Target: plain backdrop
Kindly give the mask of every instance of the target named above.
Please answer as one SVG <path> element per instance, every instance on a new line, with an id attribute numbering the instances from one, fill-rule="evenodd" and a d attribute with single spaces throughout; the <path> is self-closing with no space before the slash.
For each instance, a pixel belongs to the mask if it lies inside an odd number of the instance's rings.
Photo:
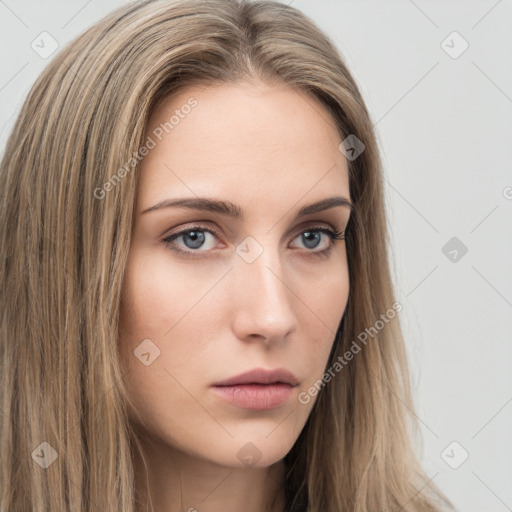
<path id="1" fill-rule="evenodd" d="M 512 1 L 338 0 L 293 0 L 291 4 L 310 16 L 337 44 L 359 85 L 376 127 L 384 165 L 387 207 L 392 238 L 393 267 L 410 363 L 412 383 L 423 443 L 419 448 L 427 473 L 462 512 L 512 512 L 512 200 Z M 120 0 L 0 0 L 0 147 L 3 152 L 9 132 L 29 88 L 52 56 L 44 58 L 33 48 L 46 31 L 61 47 L 111 10 L 127 2 Z"/>

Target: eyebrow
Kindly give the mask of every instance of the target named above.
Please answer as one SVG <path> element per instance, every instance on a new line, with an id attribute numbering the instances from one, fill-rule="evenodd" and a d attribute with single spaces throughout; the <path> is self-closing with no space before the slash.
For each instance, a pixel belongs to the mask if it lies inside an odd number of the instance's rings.
<path id="1" fill-rule="evenodd" d="M 171 207 L 183 207 L 203 211 L 213 212 L 228 216 L 242 221 L 243 217 L 242 209 L 237 205 L 231 202 L 205 198 L 181 198 L 172 200 L 170 199 L 164 200 L 148 208 L 140 213 L 143 214 L 153 211 Z M 354 207 L 353 203 L 348 199 L 342 196 L 332 196 L 306 206 L 302 207 L 297 214 L 297 218 L 316 213 L 335 207 L 340 206 L 348 208 L 352 211 Z"/>

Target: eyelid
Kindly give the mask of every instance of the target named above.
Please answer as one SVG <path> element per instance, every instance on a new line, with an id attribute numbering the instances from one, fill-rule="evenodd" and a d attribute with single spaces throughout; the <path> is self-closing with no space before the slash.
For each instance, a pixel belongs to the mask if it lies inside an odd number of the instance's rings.
<path id="1" fill-rule="evenodd" d="M 217 228 L 210 225 L 208 221 L 192 221 L 178 227 L 176 231 L 172 230 L 164 233 L 160 238 L 166 238 L 192 230 L 196 228 L 212 233 L 218 238 L 222 238 L 223 236 Z M 327 227 L 335 231 L 345 232 L 346 228 L 340 229 L 332 222 L 322 221 L 306 221 L 297 226 L 293 229 L 292 233 L 296 233 L 293 238 L 300 234 L 304 231 L 308 229 L 322 228 Z M 230 229 L 230 233 L 234 233 L 234 231 Z"/>
<path id="2" fill-rule="evenodd" d="M 324 253 L 333 247 L 336 241 L 341 240 L 345 240 L 345 229 L 339 229 L 331 223 L 324 221 L 307 221 L 296 227 L 293 231 L 292 241 L 307 230 L 316 231 L 323 231 L 329 237 L 331 242 L 328 248 L 320 251 L 311 250 L 306 252 L 313 254 L 320 254 Z M 162 242 L 168 246 L 175 245 L 170 239 L 174 239 L 196 229 L 207 232 L 215 236 L 224 247 L 227 245 L 221 240 L 222 238 L 220 231 L 204 221 L 193 221 L 180 227 L 178 230 L 169 232 L 163 235 Z M 176 252 L 190 255 L 192 257 L 199 256 L 203 253 L 209 253 L 216 249 L 204 250 L 192 250 L 182 249 L 176 246 L 172 249 Z M 331 235 L 324 230 L 341 234 L 342 239 L 333 239 Z"/>
<path id="3" fill-rule="evenodd" d="M 194 223 L 194 222 L 179 228 L 177 231 L 171 232 L 164 235 L 162 241 L 170 244 L 170 242 L 166 242 L 171 238 L 176 238 L 196 229 L 197 230 L 208 232 L 216 237 L 225 248 L 226 244 L 221 241 L 222 236 L 218 230 L 208 225 L 204 225 L 201 221 L 199 221 Z M 199 253 L 204 252 L 211 252 L 209 251 L 202 251 L 198 250 L 196 251 L 189 251 Z M 189 252 L 184 249 L 183 252 Z"/>
<path id="4" fill-rule="evenodd" d="M 313 221 L 307 221 L 302 223 L 293 230 L 294 233 L 299 234 L 307 230 L 320 229 L 327 228 L 334 231 L 339 231 L 343 232 L 345 230 L 337 228 L 336 223 L 325 221 L 317 221 L 311 220 Z"/>

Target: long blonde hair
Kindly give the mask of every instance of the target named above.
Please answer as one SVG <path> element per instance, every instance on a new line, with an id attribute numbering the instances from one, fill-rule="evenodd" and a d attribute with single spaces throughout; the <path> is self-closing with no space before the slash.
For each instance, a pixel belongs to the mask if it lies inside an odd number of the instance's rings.
<path id="1" fill-rule="evenodd" d="M 117 350 L 121 288 L 129 249 L 141 147 L 148 118 L 160 100 L 188 85 L 254 79 L 284 82 L 320 100 L 332 115 L 341 140 L 354 134 L 365 146 L 358 158 L 348 161 L 351 198 L 355 206 L 346 233 L 350 283 L 349 302 L 335 338 L 328 369 L 396 303 L 388 260 L 388 239 L 380 158 L 372 123 L 358 88 L 336 48 L 311 20 L 294 8 L 271 1 L 220 0 L 138 1 L 116 10 L 73 41 L 55 57 L 33 85 L 10 136 L 0 168 L 1 323 L 0 330 L 1 393 L 0 511 L 86 511 L 133 512 L 147 509 L 135 499 L 134 457 L 142 455 L 127 415 L 127 396 Z M 406 358 L 399 320 L 397 316 L 376 330 L 360 352 L 321 389 L 308 421 L 286 460 L 287 511 L 307 502 L 309 512 L 434 511 L 449 503 L 422 472 L 410 440 L 416 435 Z"/>

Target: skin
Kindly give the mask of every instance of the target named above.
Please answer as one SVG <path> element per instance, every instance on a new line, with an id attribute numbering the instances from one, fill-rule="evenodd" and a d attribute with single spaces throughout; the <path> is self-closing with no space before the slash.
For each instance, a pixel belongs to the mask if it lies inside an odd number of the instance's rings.
<path id="1" fill-rule="evenodd" d="M 160 103 L 149 121 L 147 136 L 193 96 L 199 103 L 143 158 L 136 202 L 136 215 L 122 293 L 120 351 L 131 402 L 130 415 L 142 441 L 148 464 L 150 495 L 157 512 L 191 511 L 226 512 L 275 512 L 284 510 L 284 459 L 304 427 L 317 397 L 303 405 L 297 397 L 322 376 L 350 293 L 345 242 L 316 231 L 308 238 L 304 233 L 319 226 L 344 232 L 351 212 L 347 206 L 337 206 L 296 219 L 299 208 L 338 194 L 350 200 L 347 161 L 338 148 L 341 141 L 330 113 L 315 99 L 286 85 L 242 82 L 189 87 Z M 284 405 L 265 411 L 251 411 L 234 405 L 217 396 L 209 386 L 216 382 L 258 367 L 268 369 L 283 367 L 292 372 L 300 382 Z M 197 196 L 235 202 L 244 213 L 242 221 L 219 213 L 174 206 L 141 213 L 162 200 Z M 197 221 L 204 228 L 217 230 L 219 236 L 202 231 L 203 243 L 186 232 L 172 242 L 181 249 L 195 253 L 195 259 L 175 253 L 162 239 L 195 226 Z M 250 264 L 235 251 L 249 235 L 254 239 L 247 254 L 255 255 L 259 245 L 263 252 Z M 159 356 L 146 366 L 134 353 L 142 341 L 151 340 L 149 361 L 159 349 Z M 255 456 L 250 464 L 238 454 L 242 448 Z M 329 254 L 322 256 L 317 252 L 331 246 Z M 135 468 L 141 479 L 141 464 Z"/>

